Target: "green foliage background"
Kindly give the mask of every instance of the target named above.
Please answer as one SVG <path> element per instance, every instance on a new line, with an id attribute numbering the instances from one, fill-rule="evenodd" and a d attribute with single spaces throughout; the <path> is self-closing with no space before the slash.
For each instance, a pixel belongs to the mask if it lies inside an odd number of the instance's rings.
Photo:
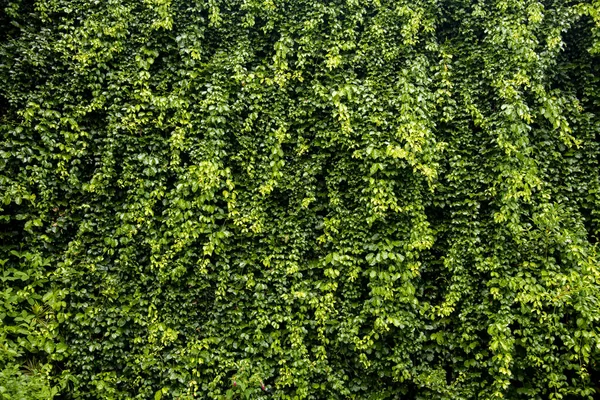
<path id="1" fill-rule="evenodd" d="M 600 2 L 551 0 L 3 0 L 0 23 L 0 399 L 128 399 L 190 398 L 364 399 L 570 399 L 598 397 L 600 377 L 600 268 L 597 244 L 600 233 Z"/>

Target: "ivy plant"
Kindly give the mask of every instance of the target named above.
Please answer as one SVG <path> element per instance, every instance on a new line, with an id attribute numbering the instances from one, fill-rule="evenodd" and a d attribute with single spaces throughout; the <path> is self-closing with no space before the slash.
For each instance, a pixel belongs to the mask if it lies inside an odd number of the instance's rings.
<path id="1" fill-rule="evenodd" d="M 592 399 L 600 397 L 600 108 L 600 3 L 596 0 L 2 0 L 0 22 L 0 399 L 399 399 Z"/>

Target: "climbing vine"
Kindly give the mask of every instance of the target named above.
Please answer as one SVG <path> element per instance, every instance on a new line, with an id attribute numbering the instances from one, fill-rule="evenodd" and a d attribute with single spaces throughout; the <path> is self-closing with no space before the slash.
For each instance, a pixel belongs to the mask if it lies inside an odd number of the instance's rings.
<path id="1" fill-rule="evenodd" d="M 600 394 L 600 105 L 600 6 L 598 1 L 526 0 L 104 0 L 2 0 L 0 28 L 0 399 L 193 399 L 521 399 L 593 399 Z"/>

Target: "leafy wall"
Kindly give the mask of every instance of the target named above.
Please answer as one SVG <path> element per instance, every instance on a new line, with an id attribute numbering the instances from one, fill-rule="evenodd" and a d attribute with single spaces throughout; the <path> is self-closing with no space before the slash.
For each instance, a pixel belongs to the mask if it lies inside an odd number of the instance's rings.
<path id="1" fill-rule="evenodd" d="M 598 396 L 600 377 L 600 137 L 600 5 L 597 1 L 523 0 L 2 0 L 0 32 L 0 399 L 126 399 L 176 398 L 379 399 L 572 399 Z"/>

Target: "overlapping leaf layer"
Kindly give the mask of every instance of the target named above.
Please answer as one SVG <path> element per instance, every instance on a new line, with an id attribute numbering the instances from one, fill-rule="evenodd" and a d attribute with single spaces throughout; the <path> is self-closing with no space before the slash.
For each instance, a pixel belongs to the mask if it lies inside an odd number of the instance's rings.
<path id="1" fill-rule="evenodd" d="M 600 269 L 597 245 L 600 229 L 600 3 L 556 0 L 3 0 L 0 41 L 0 398 L 129 399 L 169 398 L 386 399 L 590 399 L 598 395 L 600 376 Z"/>

